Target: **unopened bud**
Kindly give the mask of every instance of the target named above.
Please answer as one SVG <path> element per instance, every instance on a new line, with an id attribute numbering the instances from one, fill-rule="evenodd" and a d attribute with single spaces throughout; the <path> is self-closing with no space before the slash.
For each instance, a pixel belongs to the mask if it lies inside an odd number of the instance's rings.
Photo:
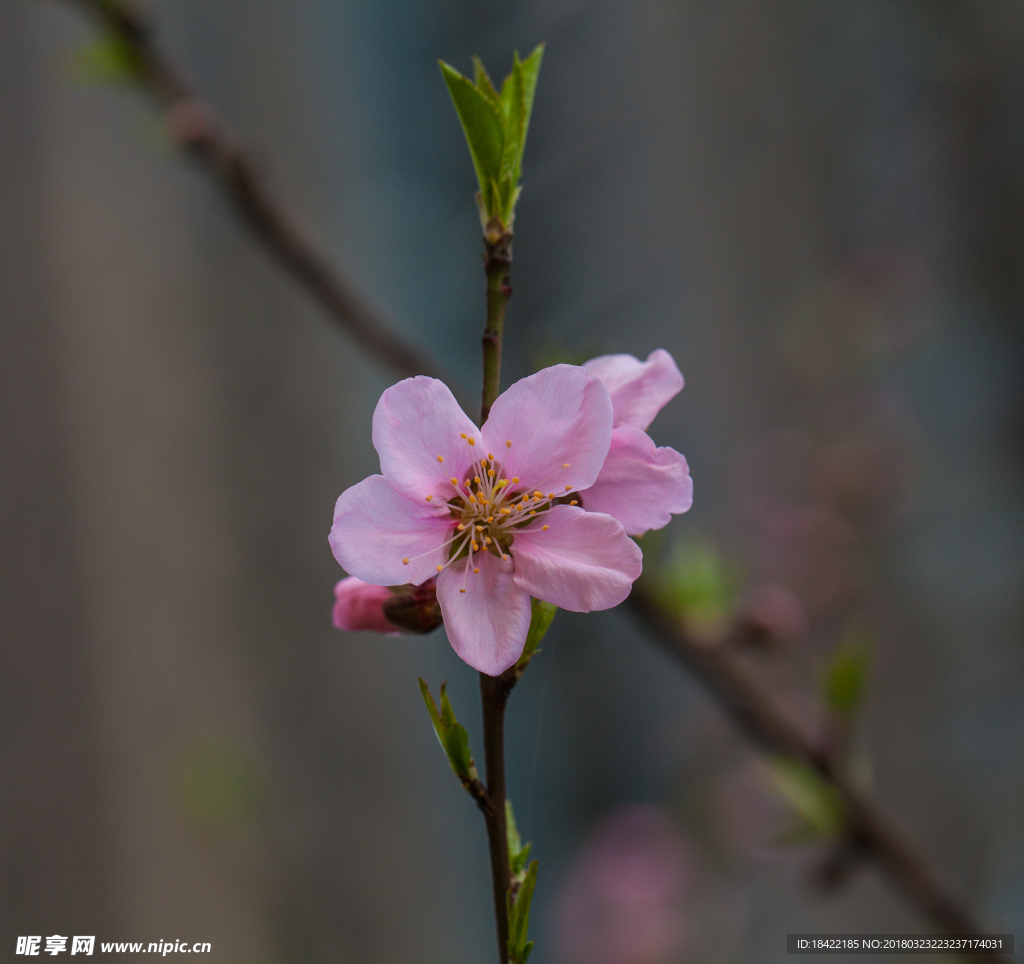
<path id="1" fill-rule="evenodd" d="M 420 634 L 429 633 L 442 624 L 442 616 L 436 596 L 436 579 L 432 578 L 420 586 L 405 585 L 394 590 L 383 605 L 383 614 L 390 623 L 408 632 Z"/>
<path id="2" fill-rule="evenodd" d="M 385 603 L 390 600 L 393 594 L 389 587 L 368 584 L 357 578 L 350 576 L 339 581 L 334 589 L 336 599 L 333 610 L 333 623 L 336 628 L 348 631 L 367 630 L 397 635 L 396 627 L 390 623 L 384 614 L 383 608 Z"/>

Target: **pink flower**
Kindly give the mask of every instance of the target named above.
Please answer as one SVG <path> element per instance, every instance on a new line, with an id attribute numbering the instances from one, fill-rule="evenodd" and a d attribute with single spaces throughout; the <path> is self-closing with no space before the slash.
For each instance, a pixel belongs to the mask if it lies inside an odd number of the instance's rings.
<path id="1" fill-rule="evenodd" d="M 476 428 L 441 381 L 421 376 L 404 380 L 383 393 L 373 416 L 373 443 L 380 457 L 381 472 L 346 490 L 337 501 L 330 541 L 336 559 L 347 571 L 374 585 L 419 584 L 436 575 L 437 596 L 450 642 L 458 655 L 477 670 L 496 676 L 515 663 L 523 648 L 531 619 L 531 595 L 565 609 L 582 612 L 611 608 L 624 600 L 641 571 L 641 553 L 618 521 L 605 514 L 579 508 L 577 493 L 594 485 L 609 450 L 612 434 L 612 401 L 600 381 L 579 367 L 558 365 L 519 381 L 497 399 L 482 430 Z"/>
<path id="2" fill-rule="evenodd" d="M 585 363 L 583 369 L 600 380 L 610 394 L 613 408 L 613 430 L 609 454 L 594 485 L 580 494 L 586 510 L 609 514 L 620 521 L 631 536 L 667 525 L 672 514 L 685 512 L 691 507 L 693 488 L 685 458 L 670 447 L 657 447 L 645 431 L 662 407 L 683 388 L 684 380 L 670 354 L 658 348 L 643 362 L 627 354 L 601 356 Z"/>
<path id="3" fill-rule="evenodd" d="M 388 621 L 383 612 L 383 606 L 393 595 L 388 587 L 368 584 L 352 575 L 339 581 L 335 587 L 336 600 L 333 609 L 333 623 L 336 628 L 348 631 L 369 630 L 398 636 L 398 629 Z"/>

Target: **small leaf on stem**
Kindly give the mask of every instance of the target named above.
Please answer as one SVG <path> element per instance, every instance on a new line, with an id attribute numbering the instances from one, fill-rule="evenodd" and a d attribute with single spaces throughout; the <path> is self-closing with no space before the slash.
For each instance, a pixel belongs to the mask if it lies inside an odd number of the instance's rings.
<path id="1" fill-rule="evenodd" d="M 509 936 L 508 947 L 510 964 L 525 964 L 532 950 L 534 942 L 527 939 L 530 905 L 537 877 L 538 861 L 534 860 L 530 864 L 522 884 L 513 900 L 509 901 Z"/>
<path id="2" fill-rule="evenodd" d="M 438 739 L 448 758 L 451 768 L 464 784 L 479 780 L 470 748 L 467 731 L 458 723 L 446 691 L 446 683 L 442 684 L 440 689 L 441 709 L 439 710 L 425 681 L 419 678 L 420 689 Z"/>
<path id="3" fill-rule="evenodd" d="M 871 647 L 869 639 L 861 632 L 851 631 L 834 653 L 824 676 L 822 687 L 824 702 L 848 724 L 854 720 L 863 702 L 866 689 L 867 676 L 870 665 Z"/>
<path id="4" fill-rule="evenodd" d="M 782 838 L 779 842 L 794 843 L 815 840 L 836 838 L 841 832 L 845 824 L 845 814 L 843 804 L 834 787 L 827 783 L 811 768 L 805 764 L 787 757 L 776 756 L 768 760 L 774 789 L 789 804 L 801 821 L 796 829 Z"/>

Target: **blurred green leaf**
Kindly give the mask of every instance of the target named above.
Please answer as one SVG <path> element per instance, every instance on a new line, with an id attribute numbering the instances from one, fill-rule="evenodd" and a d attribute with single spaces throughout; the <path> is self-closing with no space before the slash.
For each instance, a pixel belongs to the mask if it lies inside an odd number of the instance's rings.
<path id="1" fill-rule="evenodd" d="M 532 846 L 529 842 L 524 846 L 521 841 L 515 819 L 511 801 L 506 799 L 505 807 L 506 811 L 506 830 L 509 853 L 510 874 L 520 885 L 525 877 L 526 864 Z"/>
<path id="2" fill-rule="evenodd" d="M 115 34 L 107 33 L 72 52 L 69 65 L 71 76 L 74 81 L 84 84 L 122 84 L 135 83 L 140 79 L 141 65 L 132 47 Z"/>
<path id="3" fill-rule="evenodd" d="M 249 823 L 263 804 L 263 791 L 256 767 L 243 748 L 228 741 L 210 738 L 198 741 L 186 750 L 180 761 L 178 787 L 183 810 L 192 821 L 206 829 L 229 829 Z"/>
<path id="4" fill-rule="evenodd" d="M 684 617 L 695 626 L 716 629 L 723 627 L 733 608 L 738 591 L 739 579 L 735 571 L 729 568 L 716 547 L 711 542 L 695 540 L 678 547 L 673 552 L 667 564 L 655 573 L 655 593 L 662 605 Z"/>
<path id="5" fill-rule="evenodd" d="M 514 901 L 510 901 L 509 912 L 509 936 L 508 945 L 510 964 L 526 964 L 535 942 L 527 940 L 530 905 L 535 887 L 538 867 L 538 861 L 534 860 L 530 864 Z"/>
<path id="6" fill-rule="evenodd" d="M 869 638 L 861 632 L 851 631 L 834 653 L 823 678 L 823 697 L 827 705 L 848 723 L 854 720 L 863 702 L 870 665 L 871 645 Z"/>
<path id="7" fill-rule="evenodd" d="M 467 731 L 458 723 L 446 691 L 446 682 L 440 686 L 441 709 L 439 710 L 424 680 L 419 678 L 420 689 L 438 739 L 448 759 L 453 772 L 463 781 L 477 780 L 478 776 L 471 753 Z"/>
<path id="8" fill-rule="evenodd" d="M 844 827 L 845 814 L 842 802 L 835 790 L 807 765 L 787 757 L 776 756 L 768 760 L 769 771 L 772 783 L 777 792 L 790 806 L 801 820 L 801 826 L 787 836 L 788 843 L 836 837 Z"/>

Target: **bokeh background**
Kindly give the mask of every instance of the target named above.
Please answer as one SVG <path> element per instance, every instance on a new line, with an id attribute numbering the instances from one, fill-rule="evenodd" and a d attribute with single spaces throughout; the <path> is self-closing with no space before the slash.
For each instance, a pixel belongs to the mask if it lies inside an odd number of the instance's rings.
<path id="1" fill-rule="evenodd" d="M 1024 6 L 1016 0 L 787 0 L 783 2 L 352 2 L 340 0 L 164 0 L 152 3 L 166 44 L 250 146 L 282 198 L 299 210 L 396 326 L 476 391 L 483 288 L 472 170 L 435 58 L 468 70 L 475 52 L 501 77 L 513 52 L 547 41 L 518 214 L 506 383 L 553 359 L 669 348 L 688 384 L 653 425 L 654 438 L 687 454 L 695 481 L 695 508 L 644 548 L 715 620 L 733 608 L 783 620 L 792 640 L 744 656 L 797 720 L 820 728 L 819 677 L 837 643 L 853 632 L 870 641 L 872 664 L 856 756 L 885 805 L 993 930 L 1024 932 L 1021 369 L 1024 298 Z M 388 375 L 336 330 L 240 227 L 202 174 L 173 152 L 159 120 L 134 90 L 85 82 L 82 50 L 94 34 L 69 3 L 2 0 L 0 57 L 0 937 L 5 960 L 19 934 L 96 934 L 99 940 L 204 940 L 220 962 L 472 962 L 494 957 L 484 828 L 433 739 L 415 680 L 448 681 L 455 706 L 480 748 L 475 677 L 443 639 L 341 635 L 329 625 L 336 566 L 326 541 L 336 495 L 377 468 L 368 426 Z M 794 818 L 767 771 L 695 684 L 622 613 L 561 614 L 509 707 L 509 781 L 521 828 L 542 863 L 533 919 L 536 964 L 782 961 L 787 931 L 929 931 L 870 866 L 824 892 L 821 844 L 781 844 Z"/>

